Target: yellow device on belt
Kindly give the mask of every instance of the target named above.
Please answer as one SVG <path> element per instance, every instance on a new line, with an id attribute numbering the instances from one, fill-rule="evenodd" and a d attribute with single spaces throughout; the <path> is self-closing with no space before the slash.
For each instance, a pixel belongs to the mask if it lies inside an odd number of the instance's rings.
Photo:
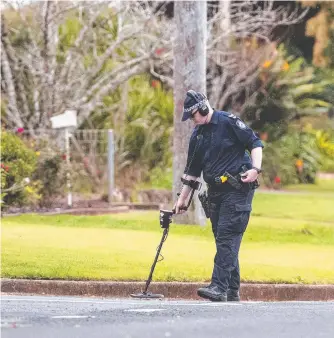
<path id="1" fill-rule="evenodd" d="M 224 176 L 221 176 L 220 179 L 222 183 L 225 183 L 227 181 L 228 177 Z"/>

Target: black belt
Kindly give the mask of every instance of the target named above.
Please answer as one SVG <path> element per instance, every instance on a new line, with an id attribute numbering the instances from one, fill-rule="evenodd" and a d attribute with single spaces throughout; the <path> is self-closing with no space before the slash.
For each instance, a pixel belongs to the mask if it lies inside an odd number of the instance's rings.
<path id="1" fill-rule="evenodd" d="M 221 176 L 217 176 L 214 180 L 214 184 L 209 184 L 209 190 L 212 192 L 226 192 L 236 190 L 249 191 L 249 190 L 258 188 L 259 184 L 257 179 L 255 182 L 245 183 L 241 181 L 241 173 L 234 176 L 227 172 L 226 172 Z"/>
<path id="2" fill-rule="evenodd" d="M 223 184 L 219 185 L 213 184 L 208 184 L 208 191 L 209 193 L 214 192 L 225 192 L 236 191 L 236 189 L 229 184 Z"/>

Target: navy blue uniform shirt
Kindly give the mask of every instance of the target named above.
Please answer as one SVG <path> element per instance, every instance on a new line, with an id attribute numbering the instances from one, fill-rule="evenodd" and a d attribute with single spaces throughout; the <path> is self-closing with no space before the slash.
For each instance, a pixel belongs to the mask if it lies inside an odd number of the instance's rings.
<path id="1" fill-rule="evenodd" d="M 204 181 L 209 184 L 213 184 L 215 177 L 223 175 L 226 170 L 231 174 L 235 175 L 241 171 L 241 167 L 244 165 L 251 169 L 252 164 L 250 156 L 247 149 L 250 153 L 252 149 L 263 146 L 262 142 L 250 128 L 234 115 L 223 111 L 214 111 L 211 120 L 208 124 L 196 126 L 191 136 L 189 144 L 187 164 L 184 173 L 191 176 L 200 177 L 202 170 Z"/>

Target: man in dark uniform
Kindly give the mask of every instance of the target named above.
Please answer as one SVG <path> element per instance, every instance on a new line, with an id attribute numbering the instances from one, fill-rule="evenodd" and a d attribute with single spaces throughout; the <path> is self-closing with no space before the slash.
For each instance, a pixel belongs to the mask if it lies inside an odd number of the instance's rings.
<path id="1" fill-rule="evenodd" d="M 213 301 L 239 301 L 240 275 L 238 255 L 242 238 L 248 224 L 252 206 L 252 201 L 254 194 L 254 186 L 252 182 L 256 181 L 261 171 L 263 144 L 253 131 L 242 121 L 234 115 L 226 112 L 212 110 L 206 96 L 191 90 L 187 92 L 184 107 L 182 121 L 190 119 L 194 122 L 195 127 L 190 139 L 187 164 L 184 172 L 183 183 L 193 180 L 197 181 L 203 172 L 203 178 L 208 186 L 208 196 L 210 204 L 210 209 L 209 213 L 216 244 L 216 254 L 214 260 L 214 266 L 210 286 L 198 289 L 198 295 Z M 189 185 L 184 184 L 179 197 L 174 207 L 176 214 L 183 213 L 188 196 L 192 189 Z M 227 172 L 236 178 L 242 167 L 247 168 L 242 175 L 240 184 L 241 188 L 237 188 L 229 183 L 223 175 Z"/>

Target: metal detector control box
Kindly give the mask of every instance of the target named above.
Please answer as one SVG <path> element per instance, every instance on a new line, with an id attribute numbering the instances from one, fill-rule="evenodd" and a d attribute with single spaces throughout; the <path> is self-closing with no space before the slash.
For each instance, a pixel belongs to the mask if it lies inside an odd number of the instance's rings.
<path id="1" fill-rule="evenodd" d="M 166 210 L 161 210 L 160 208 L 160 227 L 164 229 L 170 228 L 169 227 L 169 226 L 172 222 L 172 217 L 174 213 L 174 211 Z"/>

